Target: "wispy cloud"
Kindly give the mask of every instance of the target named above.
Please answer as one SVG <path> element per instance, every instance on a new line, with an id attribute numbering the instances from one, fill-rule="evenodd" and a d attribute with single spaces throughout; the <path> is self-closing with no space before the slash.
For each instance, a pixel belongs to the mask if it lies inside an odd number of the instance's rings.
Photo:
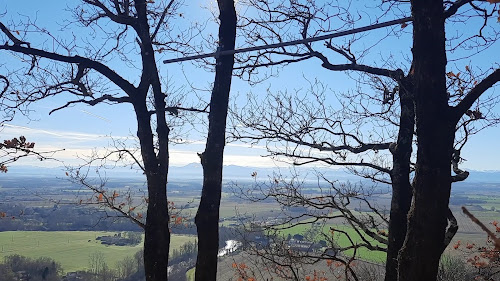
<path id="1" fill-rule="evenodd" d="M 9 124 L 3 124 L 0 126 L 2 129 L 2 136 L 10 137 L 11 136 L 28 135 L 32 137 L 35 136 L 50 136 L 54 138 L 59 138 L 72 140 L 76 140 L 89 141 L 96 140 L 100 138 L 110 138 L 109 136 L 94 134 L 83 133 L 77 132 L 64 131 L 52 130 L 46 130 L 15 125 Z"/>
<path id="2" fill-rule="evenodd" d="M 29 141 L 36 141 L 36 150 L 43 151 L 65 150 L 57 152 L 53 157 L 59 161 L 47 161 L 41 162 L 34 158 L 24 158 L 17 163 L 17 165 L 30 165 L 50 167 L 60 166 L 63 162 L 66 165 L 75 165 L 82 164 L 85 159 L 92 155 L 99 154 L 101 155 L 109 151 L 109 147 L 113 140 L 119 139 L 128 142 L 131 147 L 136 140 L 131 136 L 112 136 L 69 131 L 55 130 L 34 128 L 10 124 L 3 124 L 0 129 L 2 138 L 6 139 L 23 135 L 27 137 Z M 272 159 L 260 156 L 264 151 L 265 147 L 239 143 L 230 143 L 227 146 L 224 158 L 224 165 L 237 165 L 261 167 L 273 167 L 285 165 L 282 163 L 276 163 Z M 170 164 L 174 166 L 183 166 L 192 163 L 199 163 L 200 161 L 198 154 L 203 151 L 205 143 L 202 141 L 193 141 L 186 144 L 175 145 L 170 148 Z M 139 159 L 141 155 L 136 155 Z"/>

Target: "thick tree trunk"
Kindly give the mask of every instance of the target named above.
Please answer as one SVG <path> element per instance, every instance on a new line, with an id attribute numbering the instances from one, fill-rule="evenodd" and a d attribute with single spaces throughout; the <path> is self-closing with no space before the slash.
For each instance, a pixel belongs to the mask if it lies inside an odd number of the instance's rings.
<path id="1" fill-rule="evenodd" d="M 217 268 L 219 212 L 222 184 L 223 154 L 225 143 L 226 120 L 234 59 L 234 54 L 216 58 L 216 75 L 210 103 L 209 126 L 206 148 L 200 157 L 203 168 L 203 184 L 201 200 L 195 219 L 198 235 L 198 252 L 195 275 L 195 281 L 205 281 L 216 280 Z M 219 50 L 231 50 L 235 48 L 236 25 L 236 14 L 233 0 L 218 0 L 220 24 L 219 31 Z"/>
<path id="2" fill-rule="evenodd" d="M 413 199 L 408 218 L 408 227 L 405 241 L 399 255 L 399 261 L 398 276 L 400 281 L 407 280 L 422 280 L 431 281 L 436 279 L 440 257 L 444 249 L 444 241 L 447 224 L 447 215 L 451 184 L 451 159 L 454 136 L 454 127 L 450 119 L 450 109 L 448 105 L 445 78 L 446 68 L 445 35 L 443 9 L 443 1 L 431 0 L 413 0 L 412 7 L 414 34 L 413 55 L 417 138 L 418 144 L 416 170 L 413 188 Z"/>
<path id="3" fill-rule="evenodd" d="M 410 74 L 409 77 L 403 79 L 400 83 L 399 88 L 401 113 L 400 114 L 400 124 L 397 142 L 395 146 L 390 149 L 393 155 L 393 167 L 391 172 L 392 192 L 389 226 L 385 281 L 397 281 L 398 255 L 406 236 L 407 224 L 407 216 L 410 208 L 412 197 L 412 192 L 410 180 L 410 161 L 412 150 L 412 145 L 415 122 L 415 114 L 413 96 L 413 87 Z"/>

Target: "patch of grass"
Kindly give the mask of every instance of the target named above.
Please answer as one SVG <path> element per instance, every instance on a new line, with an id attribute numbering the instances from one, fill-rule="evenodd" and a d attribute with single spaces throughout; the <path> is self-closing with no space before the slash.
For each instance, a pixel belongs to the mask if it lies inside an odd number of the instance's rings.
<path id="1" fill-rule="evenodd" d="M 180 249 L 181 246 L 189 242 L 193 242 L 198 239 L 197 238 L 195 235 L 178 235 L 174 234 L 171 236 L 170 249 L 169 253 L 171 256 L 174 249 Z"/>
<path id="2" fill-rule="evenodd" d="M 317 241 L 324 239 L 324 235 L 331 236 L 330 227 L 335 227 L 333 228 L 346 232 L 344 233 L 338 231 L 333 233 L 334 236 L 333 239 L 340 247 L 344 247 L 352 245 L 351 240 L 350 242 L 349 237 L 351 238 L 354 244 L 360 243 L 364 243 L 361 236 L 352 228 L 348 226 L 343 225 L 331 224 L 325 224 L 322 229 L 322 232 L 319 233 L 315 239 L 317 243 Z M 364 247 L 357 249 L 356 254 L 358 258 L 375 262 L 385 262 L 386 256 L 385 252 L 376 251 L 372 251 Z M 292 236 L 295 234 L 299 234 L 303 235 L 305 233 L 311 228 L 311 224 L 302 224 L 304 225 L 299 225 L 286 229 L 280 230 L 279 234 L 286 237 L 290 234 Z M 384 245 L 367 236 L 364 236 L 366 240 L 375 245 L 383 246 Z M 343 253 L 346 255 L 353 255 L 355 250 L 350 250 Z M 306 220 L 302 222 L 308 222 Z"/>
<path id="3" fill-rule="evenodd" d="M 186 281 L 194 281 L 195 279 L 195 269 L 194 267 L 190 269 L 186 272 Z"/>
<path id="4" fill-rule="evenodd" d="M 222 202 L 220 209 L 220 217 L 225 218 L 235 216 L 236 214 L 243 215 L 257 215 L 264 212 L 268 212 L 272 210 L 276 210 L 276 205 L 269 204 L 263 203 L 246 203 Z"/>
<path id="5" fill-rule="evenodd" d="M 45 256 L 49 257 L 60 263 L 65 272 L 81 270 L 88 268 L 89 255 L 96 252 L 103 253 L 105 260 L 110 267 L 114 267 L 116 263 L 122 260 L 127 256 L 132 256 L 143 247 L 142 243 L 135 246 L 109 246 L 103 245 L 98 241 L 94 239 L 98 236 L 107 235 L 114 235 L 114 232 L 74 231 L 56 231 L 52 232 L 32 231 L 10 231 L 6 232 L 0 232 L 0 260 L 6 256 L 16 254 L 34 258 Z M 178 248 L 186 242 L 195 240 L 195 236 L 173 235 L 171 242 L 171 250 Z"/>
<path id="6" fill-rule="evenodd" d="M 347 235 L 343 233 L 339 232 L 334 232 L 334 239 L 339 246 L 342 247 L 353 245 L 352 244 L 348 237 L 349 236 L 355 244 L 358 243 L 364 243 L 361 237 L 354 229 L 347 226 L 343 226 L 335 225 L 334 228 L 338 229 L 347 233 Z M 364 247 L 357 249 L 356 256 L 362 259 L 377 262 L 385 262 L 386 256 L 386 252 L 374 251 L 370 250 Z M 369 237 L 365 236 L 364 238 L 371 243 L 379 246 L 383 246 L 383 244 L 376 241 Z M 343 253 L 351 256 L 354 254 L 354 250 L 349 250 Z M 325 230 L 331 235 L 329 231 L 329 227 Z"/>

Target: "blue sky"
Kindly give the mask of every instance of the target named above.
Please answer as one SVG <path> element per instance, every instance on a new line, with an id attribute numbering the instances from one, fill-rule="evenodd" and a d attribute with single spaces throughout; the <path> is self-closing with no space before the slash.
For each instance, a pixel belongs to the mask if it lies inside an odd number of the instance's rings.
<path id="1" fill-rule="evenodd" d="M 113 140 L 125 140 L 132 142 L 136 131 L 135 118 L 130 105 L 101 105 L 92 107 L 79 105 L 50 114 L 50 110 L 63 104 L 66 100 L 62 97 L 56 97 L 32 104 L 29 118 L 19 115 L 11 122 L 5 124 L 0 134 L 2 139 L 23 135 L 35 142 L 38 150 L 50 150 L 64 148 L 65 152 L 60 152 L 55 156 L 68 164 L 78 163 L 74 155 L 84 156 L 90 154 L 93 149 L 103 151 Z M 285 90 L 291 91 L 304 88 L 307 83 L 304 77 L 310 80 L 319 79 L 332 91 L 345 91 L 353 88 L 354 84 L 342 74 L 330 72 L 321 68 L 319 60 L 311 60 L 303 63 L 290 65 L 281 70 L 280 75 L 253 86 L 237 78 L 233 79 L 232 96 L 243 103 L 246 93 L 252 92 L 263 96 L 269 87 L 272 91 Z M 38 24 L 50 30 L 58 29 L 57 23 L 63 22 L 70 15 L 61 8 L 67 1 L 31 1 L 4 1 L 0 3 L 0 13 L 7 11 L 0 19 L 4 21 L 24 19 L 21 15 L 28 15 L 32 18 L 36 17 Z M 499 128 L 489 128 L 472 137 L 461 156 L 467 160 L 463 167 L 479 170 L 500 170 L 500 164 L 496 160 L 500 158 L 500 150 L 496 149 L 500 135 Z M 192 65 L 189 61 L 181 64 L 159 65 L 162 76 L 171 79 L 178 88 L 189 83 L 200 89 L 210 89 L 210 84 L 213 80 L 213 73 Z M 234 143 L 227 146 L 225 156 L 225 165 L 260 166 L 272 167 L 283 163 L 274 163 L 269 158 L 260 157 L 267 153 L 263 146 L 255 146 L 251 148 L 247 145 Z M 193 129 L 189 129 L 188 143 L 175 145 L 171 149 L 171 165 L 180 166 L 200 161 L 196 153 L 204 151 L 203 139 L 206 131 L 200 124 Z M 372 59 L 384 58 L 391 54 L 398 58 L 409 54 L 411 42 L 405 34 L 400 39 L 392 38 L 373 50 Z M 183 9 L 188 16 L 183 17 L 185 21 L 209 19 L 211 15 L 204 7 L 214 8 L 214 0 L 185 1 Z M 490 57 L 499 58 L 493 48 L 472 58 L 451 63 L 450 68 L 461 68 L 465 65 L 478 65 L 485 69 L 491 65 Z M 24 159 L 16 165 L 36 165 L 59 166 L 60 162 L 38 162 L 32 159 Z M 110 63 L 111 67 L 118 70 L 123 75 L 133 77 L 135 73 L 125 69 L 122 65 Z M 379 30 L 364 38 L 367 45 L 371 44 Z M 205 32 L 216 35 L 217 31 L 212 23 Z M 157 56 L 158 60 L 172 58 L 171 54 L 162 54 Z M 335 99 L 327 95 L 327 102 L 337 106 Z M 209 91 L 200 91 L 198 95 L 208 95 Z M 449 56 L 461 56 L 460 52 Z M 10 57 L 5 60 L 16 60 Z M 411 27 L 406 28 L 411 32 Z"/>

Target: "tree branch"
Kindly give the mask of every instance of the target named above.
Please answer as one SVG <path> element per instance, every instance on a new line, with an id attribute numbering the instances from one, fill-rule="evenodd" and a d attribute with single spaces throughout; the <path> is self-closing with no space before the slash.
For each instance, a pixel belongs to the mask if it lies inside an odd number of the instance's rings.
<path id="1" fill-rule="evenodd" d="M 152 35 L 151 36 L 151 41 L 155 41 L 154 40 L 163 22 L 168 11 L 172 5 L 174 1 L 175 0 L 171 0 L 167 6 L 162 13 L 162 14 L 158 23 Z"/>
<path id="2" fill-rule="evenodd" d="M 483 223 L 472 214 L 468 211 L 466 207 L 462 206 L 462 210 L 464 213 L 465 214 L 484 231 L 485 231 L 492 240 L 494 243 L 496 250 L 499 250 L 500 252 L 500 239 L 496 237 L 494 233 L 487 228 Z"/>
<path id="3" fill-rule="evenodd" d="M 468 3 L 472 2 L 474 0 L 459 0 L 454 3 L 446 10 L 444 12 L 444 17 L 447 18 L 451 17 L 452 16 L 457 12 L 459 8 Z"/>
<path id="4" fill-rule="evenodd" d="M 500 68 L 497 68 L 494 72 L 490 74 L 473 88 L 470 91 L 463 99 L 461 102 L 454 107 L 452 107 L 452 121 L 455 125 L 460 119 L 481 95 L 495 84 L 500 81 Z"/>
<path id="5" fill-rule="evenodd" d="M 371 74 L 383 76 L 390 78 L 396 81 L 401 80 L 404 76 L 403 71 L 399 69 L 397 70 L 392 70 L 362 65 L 356 63 L 346 64 L 331 64 L 326 56 L 318 52 L 311 52 L 311 55 L 319 58 L 322 62 L 322 67 L 329 70 L 336 71 L 344 71 L 348 70 L 355 71 L 359 71 Z"/>
<path id="6" fill-rule="evenodd" d="M 450 208 L 448 208 L 447 213 L 447 217 L 449 224 L 449 225 L 446 231 L 445 236 L 443 251 L 451 242 L 453 238 L 457 232 L 459 227 L 457 221 Z"/>
<path id="7" fill-rule="evenodd" d="M 126 97 L 116 97 L 109 95 L 106 94 L 102 96 L 101 97 L 90 100 L 80 99 L 81 100 L 70 101 L 68 102 L 64 105 L 54 109 L 49 112 L 49 115 L 56 111 L 66 108 L 72 104 L 83 103 L 93 106 L 102 102 L 108 101 L 116 103 L 120 103 L 131 102 L 130 98 Z"/>
<path id="8" fill-rule="evenodd" d="M 4 84 L 4 86 L 0 93 L 0 98 L 4 97 L 3 96 L 7 91 L 10 85 L 10 83 L 6 76 L 0 75 L 0 80 L 2 80 Z"/>
<path id="9" fill-rule="evenodd" d="M 56 61 L 80 65 L 85 68 L 89 68 L 94 70 L 101 74 L 110 80 L 119 87 L 126 93 L 131 97 L 134 95 L 136 89 L 134 85 L 129 82 L 105 65 L 100 62 L 79 56 L 67 56 L 34 48 L 24 47 L 17 45 L 0 45 L 0 50 L 4 50 L 11 51 L 28 55 L 38 56 Z"/>
<path id="10" fill-rule="evenodd" d="M 392 170 L 371 163 L 357 162 L 340 162 L 336 161 L 331 158 L 327 157 L 322 158 L 318 157 L 309 156 L 291 155 L 287 153 L 275 152 L 271 152 L 272 156 L 283 156 L 292 157 L 304 160 L 303 162 L 294 161 L 293 166 L 300 166 L 304 165 L 318 162 L 322 162 L 334 166 L 362 167 L 371 168 L 378 171 L 383 173 L 390 174 Z"/>
<path id="11" fill-rule="evenodd" d="M 96 0 L 82 0 L 86 3 L 97 7 L 101 9 L 109 19 L 116 23 L 128 25 L 133 26 L 136 24 L 136 18 L 129 16 L 125 14 L 121 14 L 117 15 L 112 12 L 100 1 Z M 119 6 L 114 8 L 119 9 Z"/>
<path id="12" fill-rule="evenodd" d="M 26 42 L 22 41 L 16 38 L 5 25 L 1 22 L 0 23 L 0 30 L 5 33 L 7 37 L 13 42 L 15 46 L 26 45 L 29 49 L 30 45 L 28 42 Z"/>
<path id="13" fill-rule="evenodd" d="M 143 229 L 145 228 L 145 224 L 132 215 L 130 212 L 131 211 L 127 212 L 118 207 L 114 204 L 114 196 L 110 197 L 102 190 L 101 190 L 86 182 L 84 179 L 77 176 L 78 177 L 74 180 L 78 180 L 80 184 L 89 189 L 99 194 L 99 198 L 104 201 L 103 202 L 98 204 L 104 204 L 109 208 L 116 212 L 121 214 L 124 217 L 129 219 Z"/>

